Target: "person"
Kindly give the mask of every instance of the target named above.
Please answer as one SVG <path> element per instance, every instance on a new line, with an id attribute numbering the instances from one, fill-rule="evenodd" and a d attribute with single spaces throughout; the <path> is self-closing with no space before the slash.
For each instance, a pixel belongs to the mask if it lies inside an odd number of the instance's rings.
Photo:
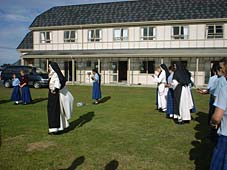
<path id="1" fill-rule="evenodd" d="M 47 106 L 48 114 L 48 120 L 49 130 L 48 134 L 56 134 L 61 131 L 62 131 L 70 126 L 69 125 L 68 120 L 72 117 L 73 109 L 73 105 L 74 99 L 72 95 L 68 90 L 65 85 L 66 85 L 66 79 L 63 75 L 57 63 L 52 61 L 49 65 L 49 85 L 48 102 Z"/>
<path id="2" fill-rule="evenodd" d="M 16 76 L 16 74 L 13 74 L 12 77 L 12 81 L 13 91 L 11 97 L 11 101 L 12 101 L 16 102 L 14 104 L 18 105 L 20 100 L 21 100 L 21 96 L 20 87 L 19 88 L 20 81 Z"/>
<path id="3" fill-rule="evenodd" d="M 94 101 L 95 99 L 94 104 L 98 104 L 99 103 L 99 99 L 101 99 L 101 83 L 100 76 L 97 70 L 95 69 L 92 70 L 93 76 L 91 78 L 93 81 L 92 97 L 92 98 Z"/>
<path id="4" fill-rule="evenodd" d="M 30 91 L 28 84 L 28 76 L 26 75 L 25 74 L 23 70 L 20 71 L 21 77 L 20 83 L 19 85 L 21 89 L 22 93 L 22 102 L 24 105 L 28 104 L 32 102 L 32 99 Z"/>
<path id="5" fill-rule="evenodd" d="M 153 79 L 155 76 L 159 76 L 161 72 L 160 66 L 158 67 L 156 67 L 155 70 L 154 75 L 155 73 L 154 77 L 152 74 Z M 155 102 L 156 106 L 156 110 L 160 110 L 158 108 L 158 85 L 156 88 L 156 95 L 155 93 L 156 97 L 155 95 L 156 99 Z"/>
<path id="6" fill-rule="evenodd" d="M 218 132 L 218 141 L 213 152 L 212 158 L 210 166 L 210 170 L 227 170 L 227 84 L 226 84 L 222 86 L 215 100 L 214 104 L 215 108 L 216 106 L 215 111 L 211 119 L 211 125 L 212 125 L 218 129 L 217 134 Z M 227 74 L 227 63 L 225 63 L 225 68 L 224 70 L 226 76 Z"/>
<path id="7" fill-rule="evenodd" d="M 171 65 L 170 67 L 169 65 L 169 70 L 170 76 L 169 74 L 166 86 L 167 87 L 169 88 L 167 95 L 167 104 L 166 117 L 169 118 L 173 118 L 174 113 L 174 109 L 173 109 L 174 107 L 173 102 L 174 98 L 174 94 L 173 89 L 171 85 L 171 84 L 173 80 L 174 68 L 175 67 Z"/>
<path id="8" fill-rule="evenodd" d="M 161 64 L 160 66 L 161 72 L 158 76 L 154 75 L 153 74 L 154 80 L 157 84 L 158 82 L 158 109 L 162 112 L 166 112 L 167 102 L 166 98 L 168 90 L 169 89 L 165 87 L 165 85 L 167 81 L 168 75 L 169 77 L 169 72 L 167 66 L 165 64 Z"/>
<path id="9" fill-rule="evenodd" d="M 174 72 L 172 85 L 174 90 L 174 115 L 175 113 L 177 120 L 178 118 L 178 124 L 182 124 L 185 121 L 189 121 L 191 120 L 191 116 L 190 111 L 194 106 L 190 88 L 191 84 L 191 80 L 189 71 L 185 69 L 185 68 L 181 62 L 180 61 L 175 64 L 175 72 Z"/>

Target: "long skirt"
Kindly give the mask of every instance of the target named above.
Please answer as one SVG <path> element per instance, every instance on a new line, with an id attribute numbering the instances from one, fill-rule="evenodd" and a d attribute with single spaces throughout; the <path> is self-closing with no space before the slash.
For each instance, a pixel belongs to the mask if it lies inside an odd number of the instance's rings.
<path id="1" fill-rule="evenodd" d="M 167 96 L 167 109 L 166 113 L 167 115 L 174 114 L 174 94 L 173 89 L 170 88 L 168 91 Z"/>
<path id="2" fill-rule="evenodd" d="M 180 115 L 180 111 L 179 110 L 180 106 L 180 102 L 181 96 L 182 87 L 179 83 L 179 86 L 178 84 L 174 91 L 174 114 L 178 115 L 179 117 Z"/>
<path id="3" fill-rule="evenodd" d="M 223 135 L 219 136 L 217 145 L 216 146 L 214 150 L 211 163 L 210 168 L 210 170 L 227 170 L 227 136 L 221 136 Z"/>
<path id="4" fill-rule="evenodd" d="M 58 92 L 54 94 L 52 94 L 49 90 L 48 97 L 48 103 L 47 107 L 48 111 L 48 121 L 49 129 L 55 128 L 59 128 L 60 126 L 60 105 L 59 96 L 59 92 Z"/>
<path id="5" fill-rule="evenodd" d="M 11 97 L 11 101 L 20 101 L 21 100 L 21 96 L 20 87 L 19 86 L 15 86 L 14 85 L 13 90 Z"/>
<path id="6" fill-rule="evenodd" d="M 98 82 L 94 82 L 93 85 L 92 98 L 93 99 L 97 100 L 101 98 L 101 91 L 100 84 Z"/>
<path id="7" fill-rule="evenodd" d="M 22 86 L 22 102 L 25 104 L 31 103 L 32 100 L 29 88 L 28 86 L 24 86 L 23 88 Z"/>

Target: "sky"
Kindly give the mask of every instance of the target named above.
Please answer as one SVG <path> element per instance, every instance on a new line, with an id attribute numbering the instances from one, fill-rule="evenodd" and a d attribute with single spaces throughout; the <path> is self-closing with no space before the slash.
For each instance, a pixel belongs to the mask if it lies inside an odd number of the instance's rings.
<path id="1" fill-rule="evenodd" d="M 20 56 L 19 52 L 16 49 L 17 47 L 23 39 L 25 35 L 29 32 L 29 28 L 28 28 L 35 18 L 37 16 L 43 12 L 55 6 L 73 5 L 82 4 L 98 3 L 122 1 L 123 0 L 0 0 L 0 66 L 3 64 L 12 64 L 19 60 Z"/>

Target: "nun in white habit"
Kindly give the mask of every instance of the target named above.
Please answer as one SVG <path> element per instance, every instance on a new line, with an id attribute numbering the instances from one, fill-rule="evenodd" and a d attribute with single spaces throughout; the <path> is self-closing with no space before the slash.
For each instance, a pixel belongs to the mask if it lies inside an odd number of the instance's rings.
<path id="1" fill-rule="evenodd" d="M 176 69 L 173 76 L 173 81 L 172 85 L 174 90 L 174 113 L 178 120 L 178 123 L 182 125 L 183 121 L 190 121 L 191 119 L 191 115 L 190 111 L 194 106 L 194 105 L 190 89 L 191 80 L 189 71 L 185 69 L 185 68 L 181 62 L 177 62 L 176 65 Z"/>
<path id="2" fill-rule="evenodd" d="M 71 118 L 73 111 L 73 105 L 74 99 L 72 95 L 68 90 L 65 85 L 66 84 L 66 80 L 61 71 L 57 63 L 52 61 L 49 65 L 49 84 L 48 103 L 48 107 L 47 105 L 48 111 L 48 116 L 49 134 L 52 134 L 63 130 L 69 126 L 68 120 Z"/>

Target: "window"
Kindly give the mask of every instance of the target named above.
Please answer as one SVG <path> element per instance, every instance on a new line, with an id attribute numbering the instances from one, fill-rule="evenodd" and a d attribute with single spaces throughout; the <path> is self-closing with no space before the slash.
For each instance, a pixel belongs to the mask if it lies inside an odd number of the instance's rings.
<path id="1" fill-rule="evenodd" d="M 114 38 L 114 41 L 127 41 L 128 39 L 128 29 L 126 28 L 121 28 L 117 29 L 114 29 L 114 34 L 113 32 L 114 36 L 113 34 Z"/>
<path id="2" fill-rule="evenodd" d="M 188 26 L 173 26 L 172 29 L 172 39 L 188 39 L 188 30 L 189 32 Z"/>
<path id="3" fill-rule="evenodd" d="M 207 39 L 218 38 L 223 38 L 223 25 L 207 25 L 206 28 L 206 35 Z"/>
<path id="4" fill-rule="evenodd" d="M 77 31 L 64 31 L 64 42 L 76 42 L 77 38 Z"/>
<path id="5" fill-rule="evenodd" d="M 40 32 L 40 43 L 51 43 L 52 39 L 52 35 L 51 32 Z"/>
<path id="6" fill-rule="evenodd" d="M 90 68 L 91 66 L 91 61 L 87 61 L 86 63 L 86 67 Z"/>
<path id="7" fill-rule="evenodd" d="M 154 27 L 142 27 L 141 30 L 141 40 L 154 40 L 155 38 L 155 33 L 156 35 L 155 31 L 156 31 Z"/>
<path id="8" fill-rule="evenodd" d="M 155 70 L 155 62 L 153 61 L 142 61 L 140 68 L 140 73 L 144 73 L 153 74 Z"/>
<path id="9" fill-rule="evenodd" d="M 88 41 L 91 42 L 99 42 L 101 39 L 101 30 L 99 29 L 96 29 L 92 30 L 88 30 Z"/>

